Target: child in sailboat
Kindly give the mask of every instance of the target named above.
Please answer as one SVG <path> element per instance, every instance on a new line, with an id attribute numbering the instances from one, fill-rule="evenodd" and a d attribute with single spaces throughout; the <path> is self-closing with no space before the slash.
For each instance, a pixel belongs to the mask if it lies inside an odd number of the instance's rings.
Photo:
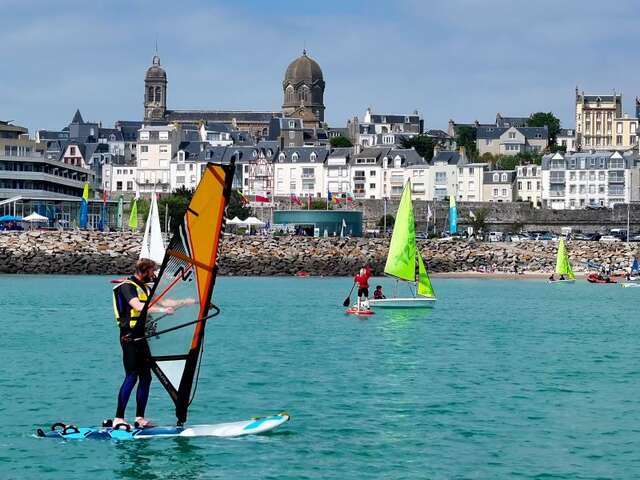
<path id="1" fill-rule="evenodd" d="M 386 298 L 382 290 L 382 286 L 378 285 L 375 289 L 373 295 L 375 300 L 384 299 Z"/>

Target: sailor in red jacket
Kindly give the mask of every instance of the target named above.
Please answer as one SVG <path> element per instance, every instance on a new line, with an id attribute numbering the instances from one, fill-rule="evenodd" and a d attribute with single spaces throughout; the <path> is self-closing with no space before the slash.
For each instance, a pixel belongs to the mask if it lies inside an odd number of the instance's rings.
<path id="1" fill-rule="evenodd" d="M 360 311 L 361 306 L 368 310 L 369 308 L 369 286 L 368 281 L 371 276 L 371 271 L 370 267 L 366 266 L 361 268 L 358 274 L 354 277 L 354 281 L 358 286 L 358 294 L 357 292 L 358 300 L 357 307 Z"/>

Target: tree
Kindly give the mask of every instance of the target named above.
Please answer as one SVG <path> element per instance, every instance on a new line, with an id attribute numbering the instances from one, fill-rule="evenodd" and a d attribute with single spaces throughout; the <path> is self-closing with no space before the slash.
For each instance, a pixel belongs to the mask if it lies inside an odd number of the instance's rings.
<path id="1" fill-rule="evenodd" d="M 346 137 L 341 135 L 342 136 L 333 137 L 330 139 L 330 143 L 331 147 L 336 148 L 341 148 L 352 147 L 353 145 L 350 139 Z"/>
<path id="2" fill-rule="evenodd" d="M 496 168 L 500 170 L 515 170 L 516 166 L 520 164 L 520 160 L 517 155 L 515 156 L 504 155 L 500 155 L 497 159 L 496 164 Z"/>
<path id="3" fill-rule="evenodd" d="M 532 164 L 541 165 L 542 159 L 542 155 L 534 152 L 521 152 L 516 155 L 517 159 L 518 157 L 519 164 Z"/>
<path id="4" fill-rule="evenodd" d="M 471 215 L 471 211 L 469 217 L 469 222 L 473 228 L 474 232 L 478 234 L 482 233 L 486 227 L 487 219 L 489 212 L 488 208 L 481 208 L 472 213 Z"/>
<path id="5" fill-rule="evenodd" d="M 465 125 L 461 125 L 456 128 L 456 135 L 455 140 L 458 147 L 464 147 L 467 155 L 469 158 L 474 159 L 477 157 L 476 139 L 476 129 L 472 127 Z"/>
<path id="6" fill-rule="evenodd" d="M 485 163 L 490 164 L 491 168 L 495 168 L 497 162 L 497 158 L 489 152 L 485 152 L 480 158 L 481 163 Z"/>
<path id="7" fill-rule="evenodd" d="M 167 221 L 165 217 L 166 213 L 168 213 L 172 231 L 181 221 L 185 214 L 194 192 L 193 190 L 187 189 L 184 187 L 180 187 L 169 195 L 161 198 L 158 203 L 159 214 L 161 225 L 166 225 Z"/>
<path id="8" fill-rule="evenodd" d="M 433 139 L 425 135 L 417 135 L 411 138 L 402 138 L 400 143 L 401 143 L 402 148 L 414 148 L 418 154 L 422 157 L 427 161 L 431 161 L 433 157 L 435 143 Z"/>
<path id="9" fill-rule="evenodd" d="M 537 112 L 530 115 L 528 123 L 528 127 L 542 127 L 547 126 L 548 130 L 549 138 L 549 143 L 555 146 L 557 135 L 561 127 L 560 120 L 551 112 Z"/>
<path id="10" fill-rule="evenodd" d="M 327 200 L 322 198 L 317 198 L 311 201 L 310 209 L 314 210 L 326 210 L 327 208 Z"/>
<path id="11" fill-rule="evenodd" d="M 233 190 L 231 194 L 229 203 L 227 209 L 227 217 L 230 218 L 239 217 L 242 221 L 249 217 L 251 213 L 251 209 L 243 203 L 242 197 L 237 190 Z"/>

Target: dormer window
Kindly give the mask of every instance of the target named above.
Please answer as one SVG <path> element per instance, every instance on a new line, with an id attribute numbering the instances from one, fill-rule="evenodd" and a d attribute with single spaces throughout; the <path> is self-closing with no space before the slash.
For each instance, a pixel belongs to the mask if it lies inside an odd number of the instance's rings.
<path id="1" fill-rule="evenodd" d="M 295 121 L 289 121 L 289 128 L 295 128 Z"/>
<path id="2" fill-rule="evenodd" d="M 270 158 L 272 157 L 273 153 L 274 152 L 270 149 L 267 149 L 267 157 Z"/>
<path id="3" fill-rule="evenodd" d="M 310 160 L 311 162 L 315 162 L 317 157 L 316 153 L 314 152 L 313 151 L 310 155 Z"/>
<path id="4" fill-rule="evenodd" d="M 294 152 L 292 155 L 291 160 L 292 158 L 292 162 L 297 162 L 299 158 L 299 156 L 297 152 Z"/>
<path id="5" fill-rule="evenodd" d="M 401 168 L 401 158 L 399 155 L 394 158 L 394 168 Z"/>
<path id="6" fill-rule="evenodd" d="M 284 161 L 286 157 L 285 153 L 281 152 L 278 157 L 279 162 L 284 162 Z"/>
<path id="7" fill-rule="evenodd" d="M 507 182 L 507 175 L 508 174 L 504 173 L 502 175 L 502 182 Z"/>
<path id="8" fill-rule="evenodd" d="M 178 152 L 178 161 L 180 162 L 184 162 L 185 158 L 185 152 L 182 150 Z"/>
<path id="9" fill-rule="evenodd" d="M 257 157 L 257 150 L 253 150 L 252 155 L 254 159 Z"/>
<path id="10" fill-rule="evenodd" d="M 500 175 L 497 173 L 496 172 L 493 176 L 493 180 L 494 182 L 498 182 L 499 180 Z"/>

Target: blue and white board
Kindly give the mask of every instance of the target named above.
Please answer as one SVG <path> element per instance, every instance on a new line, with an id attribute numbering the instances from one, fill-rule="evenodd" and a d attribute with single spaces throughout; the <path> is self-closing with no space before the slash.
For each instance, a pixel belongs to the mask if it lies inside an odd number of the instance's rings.
<path id="1" fill-rule="evenodd" d="M 107 439 L 122 440 L 145 439 L 163 437 L 198 437 L 202 436 L 223 437 L 235 437 L 265 433 L 276 428 L 290 420 L 290 416 L 285 413 L 243 421 L 206 425 L 198 425 L 186 427 L 152 427 L 143 429 L 135 428 L 129 431 L 107 427 L 77 427 L 70 425 L 55 424 L 49 432 L 38 429 L 37 436 L 44 438 L 53 438 L 74 440 L 85 439 Z"/>

